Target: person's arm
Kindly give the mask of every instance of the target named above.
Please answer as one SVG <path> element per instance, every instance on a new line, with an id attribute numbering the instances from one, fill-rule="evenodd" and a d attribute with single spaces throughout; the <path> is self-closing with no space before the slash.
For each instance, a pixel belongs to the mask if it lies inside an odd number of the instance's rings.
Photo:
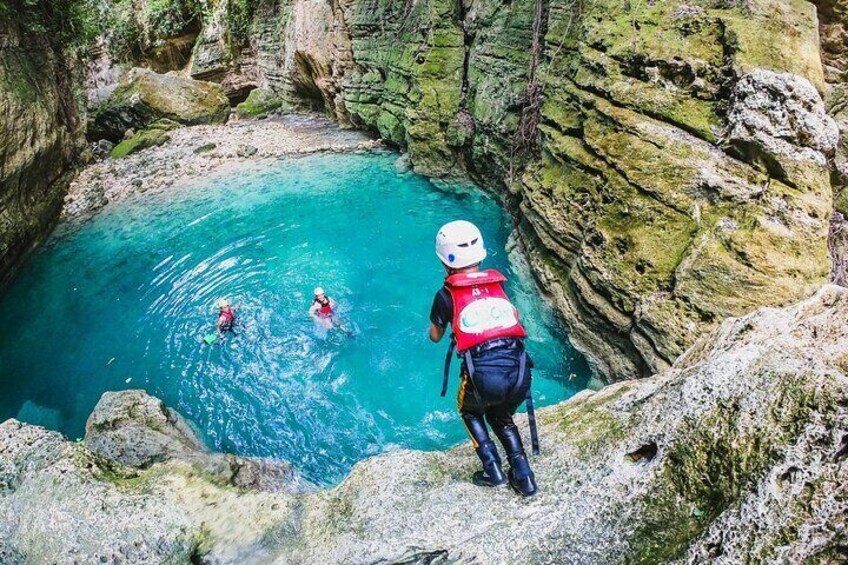
<path id="1" fill-rule="evenodd" d="M 439 342 L 443 337 L 446 331 L 447 326 L 452 316 L 452 304 L 449 296 L 443 288 L 435 296 L 431 307 L 430 318 L 429 339 L 435 343 Z"/>
<path id="2" fill-rule="evenodd" d="M 318 317 L 317 316 L 318 307 L 317 303 L 313 301 L 313 302 L 308 311 L 309 315 L 314 318 Z"/>
<path id="3" fill-rule="evenodd" d="M 431 322 L 429 330 L 429 337 L 432 342 L 436 343 L 440 341 L 443 337 L 445 333 L 446 328 Z"/>
<path id="4" fill-rule="evenodd" d="M 222 327 L 226 320 L 224 316 L 219 316 L 219 317 L 216 324 L 216 331 L 220 333 L 223 333 Z"/>

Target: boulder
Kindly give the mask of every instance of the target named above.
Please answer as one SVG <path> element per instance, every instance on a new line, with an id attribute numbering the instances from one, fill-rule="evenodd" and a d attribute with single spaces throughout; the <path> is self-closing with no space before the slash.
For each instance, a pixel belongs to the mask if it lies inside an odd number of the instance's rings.
<path id="1" fill-rule="evenodd" d="M 110 150 L 109 155 L 113 158 L 122 158 L 148 148 L 164 145 L 171 139 L 167 132 L 176 128 L 180 125 L 172 120 L 162 119 L 153 123 L 146 129 L 131 135 L 125 136 L 125 139 Z"/>
<path id="2" fill-rule="evenodd" d="M 258 148 L 254 146 L 250 145 L 241 145 L 235 150 L 238 157 L 244 158 L 248 158 L 253 156 L 257 154 Z"/>
<path id="3" fill-rule="evenodd" d="M 236 106 L 236 115 L 241 119 L 261 118 L 277 111 L 283 106 L 283 101 L 272 91 L 268 89 L 258 88 L 251 91 L 246 100 Z"/>
<path id="4" fill-rule="evenodd" d="M 305 485 L 287 462 L 273 460 L 241 457 L 210 452 L 193 428 L 176 412 L 166 407 L 162 401 L 139 389 L 104 394 L 87 421 L 84 443 L 86 448 L 107 460 L 126 466 L 143 469 L 158 463 L 175 460 L 187 463 L 210 476 L 232 485 L 273 492 L 283 490 L 296 491 Z"/>
<path id="5" fill-rule="evenodd" d="M 669 370 L 650 378 L 618 383 L 538 411 L 543 452 L 532 460 L 541 491 L 531 499 L 521 499 L 507 488 L 485 489 L 471 485 L 470 476 L 479 464 L 469 445 L 442 452 L 394 451 L 360 462 L 338 487 L 314 492 L 256 492 L 222 481 L 194 432 L 159 401 L 137 390 L 106 394 L 92 415 L 84 444 L 70 443 L 56 433 L 10 420 L 0 425 L 0 558 L 1 562 L 131 561 L 298 563 L 558 563 L 585 564 L 701 562 L 842 563 L 848 536 L 848 289 L 828 285 L 811 298 L 785 309 L 766 308 L 722 323 L 714 332 L 698 340 Z M 237 471 L 246 486 L 261 485 L 256 467 Z"/>
<path id="6" fill-rule="evenodd" d="M 159 74 L 147 69 L 134 68 L 124 77 L 118 87 L 107 100 L 98 107 L 89 124 L 89 137 L 120 141 L 123 134 L 128 128 L 143 129 L 156 120 L 166 118 L 185 125 L 224 123 L 229 115 L 229 102 L 220 87 L 216 84 L 183 78 L 173 73 Z"/>

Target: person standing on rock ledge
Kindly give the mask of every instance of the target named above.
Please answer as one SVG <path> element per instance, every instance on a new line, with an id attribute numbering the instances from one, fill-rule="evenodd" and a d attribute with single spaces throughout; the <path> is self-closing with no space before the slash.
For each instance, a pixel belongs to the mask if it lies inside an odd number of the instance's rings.
<path id="1" fill-rule="evenodd" d="M 452 329 L 451 344 L 445 362 L 442 396 L 446 393 L 451 358 L 455 349 L 462 360 L 461 379 L 457 400 L 458 408 L 483 468 L 472 476 L 474 484 L 481 486 L 499 486 L 508 483 L 521 495 L 530 496 L 537 492 L 537 485 L 513 417 L 518 407 L 527 400 L 534 454 L 538 452 L 538 441 L 530 392 L 532 363 L 524 348 L 525 331 L 519 320 L 518 312 L 505 294 L 502 285 L 506 278 L 496 270 L 480 270 L 480 265 L 487 255 L 480 229 L 470 222 L 459 220 L 443 225 L 436 237 L 436 252 L 447 273 L 443 287 L 436 293 L 431 310 L 429 337 L 434 342 L 440 342 L 449 323 Z M 510 465 L 508 479 L 504 472 L 498 451 L 488 432 L 486 420 L 505 449 Z"/>

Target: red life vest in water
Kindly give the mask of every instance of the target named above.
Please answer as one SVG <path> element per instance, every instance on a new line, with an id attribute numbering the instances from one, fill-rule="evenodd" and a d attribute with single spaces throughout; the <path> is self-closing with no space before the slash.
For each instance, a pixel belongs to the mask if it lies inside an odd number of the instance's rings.
<path id="1" fill-rule="evenodd" d="M 461 273 L 448 276 L 445 281 L 445 285 L 451 296 L 453 304 L 452 330 L 455 336 L 457 352 L 462 353 L 475 346 L 497 338 L 524 338 L 528 335 L 520 323 L 518 312 L 507 296 L 501 284 L 507 279 L 495 269 L 477 272 Z"/>
<path id="2" fill-rule="evenodd" d="M 222 325 L 222 330 L 229 330 L 233 326 L 234 318 L 234 313 L 232 309 L 228 310 L 221 309 L 219 312 L 219 317 L 224 317 L 225 321 Z"/>
<path id="3" fill-rule="evenodd" d="M 331 302 L 328 297 L 327 302 L 322 302 L 316 298 L 313 301 L 319 305 L 317 312 L 320 316 L 327 317 L 332 315 L 333 311 Z"/>

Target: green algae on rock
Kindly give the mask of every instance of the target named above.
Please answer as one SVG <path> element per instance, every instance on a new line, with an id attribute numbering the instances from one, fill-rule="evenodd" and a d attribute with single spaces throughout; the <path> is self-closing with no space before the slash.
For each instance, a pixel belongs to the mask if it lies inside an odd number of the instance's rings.
<path id="1" fill-rule="evenodd" d="M 122 158 L 147 148 L 159 146 L 165 144 L 171 139 L 167 132 L 180 126 L 172 120 L 162 119 L 153 123 L 146 129 L 136 133 L 132 136 L 124 140 L 113 148 L 110 152 L 110 157 L 115 158 Z"/>
<path id="2" fill-rule="evenodd" d="M 303 492 L 262 492 L 237 486 L 202 468 L 216 457 L 199 451 L 176 417 L 155 400 L 138 391 L 106 395 L 92 417 L 84 445 L 71 443 L 54 432 L 10 420 L 0 425 L 0 560 L 13 563 L 27 559 L 61 561 L 67 557 L 142 560 L 194 559 L 266 563 L 411 562 L 434 558 L 494 563 L 519 562 L 617 563 L 700 562 L 719 555 L 724 562 L 755 561 L 789 563 L 837 559 L 848 541 L 846 459 L 848 380 L 848 289 L 827 285 L 810 299 L 783 309 L 766 308 L 741 318 L 727 320 L 689 349 L 667 372 L 651 378 L 618 383 L 539 411 L 544 451 L 533 463 L 542 490 L 525 503 L 506 489 L 483 490 L 468 481 L 475 466 L 473 451 L 464 446 L 445 452 L 396 451 L 363 461 L 334 489 Z M 76 519 L 56 521 L 46 516 L 72 516 Z M 145 468 L 125 467 L 119 462 L 138 464 Z M 468 515 L 487 517 L 469 522 Z"/>

